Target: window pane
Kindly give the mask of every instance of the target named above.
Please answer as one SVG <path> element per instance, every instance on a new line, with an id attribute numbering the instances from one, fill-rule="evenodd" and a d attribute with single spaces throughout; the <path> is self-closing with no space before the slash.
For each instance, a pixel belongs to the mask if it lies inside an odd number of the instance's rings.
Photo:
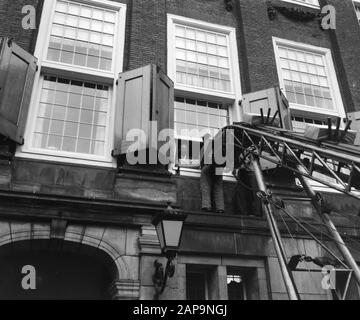
<path id="1" fill-rule="evenodd" d="M 111 71 L 112 66 L 112 51 L 114 43 L 115 23 L 116 12 L 102 9 L 90 5 L 70 2 L 66 1 L 58 1 L 51 31 L 51 37 L 47 59 L 53 61 L 59 61 L 66 64 L 70 64 L 78 66 L 85 66 L 89 68 Z M 107 59 L 100 62 L 101 52 L 104 52 Z M 95 46 L 97 50 L 93 50 Z"/>
<path id="2" fill-rule="evenodd" d="M 313 107 L 332 110 L 335 108 L 330 94 L 331 90 L 325 68 L 324 57 L 316 53 L 313 53 L 291 48 L 287 48 L 280 46 L 278 49 L 281 57 L 280 63 L 283 79 L 293 81 L 285 81 L 285 87 L 288 98 L 290 102 Z M 329 99 L 329 103 L 324 100 Z M 286 57 L 283 53 L 286 52 Z"/>
<path id="3" fill-rule="evenodd" d="M 177 25 L 175 39 L 176 46 L 175 51 L 176 52 L 177 78 L 178 83 L 226 92 L 231 92 L 232 86 L 231 87 L 229 55 L 228 40 L 228 35 L 222 35 L 192 27 L 181 26 Z M 213 67 L 222 67 L 222 75 L 218 70 L 212 74 Z M 185 61 L 191 63 L 192 67 L 185 69 L 184 67 Z M 224 74 L 227 82 L 221 81 Z"/>
<path id="4" fill-rule="evenodd" d="M 41 100 L 35 126 L 34 147 L 51 150 L 82 153 L 104 156 L 106 134 L 106 128 L 109 106 L 109 90 L 108 86 L 97 84 L 45 76 L 42 89 Z M 102 112 L 95 112 L 95 107 Z"/>
<path id="5" fill-rule="evenodd" d="M 229 124 L 229 113 L 227 107 L 217 103 L 190 99 L 183 100 L 183 99 L 176 98 L 175 109 L 175 130 L 177 136 L 187 136 L 189 140 L 196 138 L 201 139 L 205 132 L 210 132 L 214 135 L 221 129 Z M 192 132 L 185 132 L 185 129 L 194 131 Z"/>

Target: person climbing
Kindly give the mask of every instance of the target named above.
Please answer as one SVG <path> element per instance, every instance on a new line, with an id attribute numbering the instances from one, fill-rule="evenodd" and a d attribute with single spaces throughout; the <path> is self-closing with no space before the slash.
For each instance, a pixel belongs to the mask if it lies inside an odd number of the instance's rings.
<path id="1" fill-rule="evenodd" d="M 201 191 L 202 211 L 207 212 L 213 212 L 213 204 L 214 204 L 216 213 L 221 214 L 225 213 L 224 193 L 223 188 L 223 176 L 221 173 L 222 169 L 225 167 L 225 163 L 221 165 L 216 164 L 215 159 L 214 153 L 220 151 L 214 149 L 218 144 L 214 143 L 214 139 L 212 138 L 210 134 L 206 134 L 203 138 L 203 145 L 201 149 L 201 172 L 200 185 Z"/>

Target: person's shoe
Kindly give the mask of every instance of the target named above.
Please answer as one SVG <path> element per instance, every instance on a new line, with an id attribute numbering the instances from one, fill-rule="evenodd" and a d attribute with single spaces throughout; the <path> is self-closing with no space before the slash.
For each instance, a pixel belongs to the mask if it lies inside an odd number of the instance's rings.
<path id="1" fill-rule="evenodd" d="M 212 212 L 212 208 L 202 208 L 201 211 L 204 212 L 208 212 L 206 213 Z"/>
<path id="2" fill-rule="evenodd" d="M 226 212 L 223 210 L 217 210 L 216 213 L 219 214 L 223 214 Z"/>

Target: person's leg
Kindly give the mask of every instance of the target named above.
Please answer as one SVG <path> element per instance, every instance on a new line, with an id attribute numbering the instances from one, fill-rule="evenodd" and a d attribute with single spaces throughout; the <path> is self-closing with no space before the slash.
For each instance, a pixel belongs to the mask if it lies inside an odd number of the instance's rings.
<path id="1" fill-rule="evenodd" d="M 225 211 L 224 195 L 223 182 L 223 176 L 221 175 L 214 175 L 214 186 L 213 190 L 215 206 L 216 206 L 216 211 L 219 213 L 224 213 Z"/>
<path id="2" fill-rule="evenodd" d="M 212 191 L 212 178 L 213 180 L 212 173 L 212 168 L 210 165 L 206 165 L 202 168 L 201 173 L 200 184 L 202 207 L 201 205 L 202 210 L 211 211 L 212 209 L 211 193 Z"/>

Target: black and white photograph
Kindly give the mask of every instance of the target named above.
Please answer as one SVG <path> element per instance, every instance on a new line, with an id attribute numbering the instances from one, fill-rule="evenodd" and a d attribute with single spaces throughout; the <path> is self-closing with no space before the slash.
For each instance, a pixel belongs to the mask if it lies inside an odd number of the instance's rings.
<path id="1" fill-rule="evenodd" d="M 209 318 L 232 319 L 249 301 L 360 300 L 360 0 L 0 0 L 0 301 L 127 301 L 122 310 L 131 319 Z"/>

